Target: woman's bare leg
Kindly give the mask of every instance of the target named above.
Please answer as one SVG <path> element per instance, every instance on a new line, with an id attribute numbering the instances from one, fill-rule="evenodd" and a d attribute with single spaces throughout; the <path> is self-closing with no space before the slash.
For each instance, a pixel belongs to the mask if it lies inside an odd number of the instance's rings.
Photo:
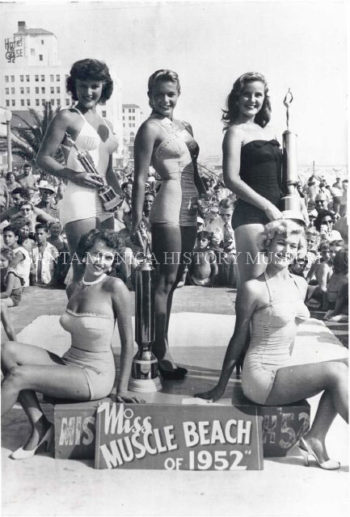
<path id="1" fill-rule="evenodd" d="M 239 226 L 235 230 L 236 253 L 237 259 L 237 268 L 238 272 L 237 287 L 239 290 L 240 285 L 247 280 L 259 277 L 266 269 L 265 255 L 259 251 L 257 244 L 258 237 L 262 232 L 265 227 L 261 224 L 248 224 Z"/>
<path id="2" fill-rule="evenodd" d="M 324 390 L 314 420 L 310 429 L 305 437 L 317 454 L 321 462 L 328 459 L 325 443 L 326 435 L 337 413 L 348 423 L 348 367 L 343 360 L 293 366 L 279 369 L 272 388 L 265 405 L 276 405 L 292 403 L 315 395 Z"/>
<path id="3" fill-rule="evenodd" d="M 1 304 L 0 308 L 1 320 L 2 325 L 3 323 L 4 330 L 9 340 L 15 340 L 16 338 L 15 330 L 12 324 L 10 316 L 6 305 Z"/>

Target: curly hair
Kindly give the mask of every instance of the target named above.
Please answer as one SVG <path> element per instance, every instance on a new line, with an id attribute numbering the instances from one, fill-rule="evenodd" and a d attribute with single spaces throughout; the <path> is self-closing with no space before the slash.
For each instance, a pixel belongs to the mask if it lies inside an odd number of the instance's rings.
<path id="1" fill-rule="evenodd" d="M 304 227 L 296 222 L 292 220 L 288 219 L 278 219 L 270 222 L 266 224 L 262 233 L 259 237 L 258 242 L 258 247 L 260 251 L 264 253 L 268 253 L 272 242 L 276 235 L 278 235 L 285 238 L 291 235 L 299 235 L 300 237 L 298 251 L 301 255 L 301 252 L 306 253 L 306 244 Z"/>
<path id="2" fill-rule="evenodd" d="M 178 92 L 180 95 L 181 90 L 179 78 L 177 73 L 173 71 L 166 69 L 160 69 L 155 72 L 149 77 L 148 84 L 148 96 L 152 95 L 152 91 L 156 84 L 160 82 L 171 82 L 176 83 Z"/>
<path id="3" fill-rule="evenodd" d="M 320 210 L 317 217 L 314 222 L 314 225 L 317 231 L 320 231 L 321 223 L 322 225 L 322 220 L 326 217 L 330 217 L 334 224 L 334 214 L 332 211 L 325 209 L 324 210 Z"/>
<path id="4" fill-rule="evenodd" d="M 111 97 L 113 90 L 113 81 L 110 75 L 108 67 L 105 63 L 95 59 L 84 59 L 74 63 L 66 80 L 66 86 L 67 92 L 70 92 L 74 101 L 78 101 L 76 90 L 76 79 L 82 80 L 101 81 L 103 82 L 103 87 L 101 96 L 98 102 L 103 104 Z"/>
<path id="5" fill-rule="evenodd" d="M 270 120 L 271 116 L 271 106 L 267 83 L 265 78 L 262 74 L 255 72 L 249 72 L 240 76 L 234 83 L 231 91 L 227 98 L 227 109 L 223 109 L 222 121 L 225 123 L 224 131 L 237 120 L 239 113 L 238 104 L 238 100 L 248 82 L 260 81 L 264 86 L 264 99 L 262 107 L 255 117 L 255 122 L 262 127 L 266 126 Z"/>
<path id="6" fill-rule="evenodd" d="M 89 250 L 91 250 L 97 241 L 102 241 L 105 245 L 114 250 L 117 251 L 119 245 L 119 241 L 118 236 L 116 232 L 112 230 L 103 230 L 93 229 L 88 232 L 81 237 L 77 249 L 77 254 L 80 260 L 81 260 L 85 257 Z"/>

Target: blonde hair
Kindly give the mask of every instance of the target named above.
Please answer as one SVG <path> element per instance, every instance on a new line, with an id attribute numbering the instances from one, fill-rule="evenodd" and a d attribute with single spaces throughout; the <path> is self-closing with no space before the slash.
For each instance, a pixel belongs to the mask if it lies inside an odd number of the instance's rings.
<path id="1" fill-rule="evenodd" d="M 298 249 L 298 254 L 301 255 L 306 254 L 306 243 L 304 227 L 292 220 L 288 219 L 278 219 L 270 222 L 266 224 L 262 233 L 259 237 L 258 242 L 258 247 L 261 252 L 268 253 L 272 242 L 276 235 L 287 237 L 291 235 L 299 235 L 300 237 Z"/>

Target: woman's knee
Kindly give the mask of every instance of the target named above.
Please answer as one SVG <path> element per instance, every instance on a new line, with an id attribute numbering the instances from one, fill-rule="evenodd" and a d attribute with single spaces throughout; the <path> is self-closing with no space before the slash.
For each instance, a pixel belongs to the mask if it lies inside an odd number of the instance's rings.
<path id="1" fill-rule="evenodd" d="M 1 350 L 1 357 L 2 365 L 6 367 L 10 365 L 15 365 L 17 359 L 17 355 L 19 346 L 17 342 L 13 341 L 8 341 L 4 343 L 3 344 Z"/>
<path id="2" fill-rule="evenodd" d="M 348 367 L 346 363 L 339 361 L 330 361 L 327 365 L 327 369 L 328 379 L 331 387 L 332 386 L 333 387 L 343 380 L 348 378 Z"/>
<path id="3" fill-rule="evenodd" d="M 169 293 L 176 282 L 177 278 L 177 273 L 178 272 L 174 271 L 169 273 L 159 275 L 157 284 L 156 289 L 156 293 L 162 293 L 164 294 Z"/>
<path id="4" fill-rule="evenodd" d="M 12 387 L 16 387 L 19 390 L 23 388 L 25 383 L 27 367 L 20 365 L 15 365 L 17 366 L 12 366 L 9 370 L 5 378 L 5 380 L 6 384 L 10 384 Z"/>

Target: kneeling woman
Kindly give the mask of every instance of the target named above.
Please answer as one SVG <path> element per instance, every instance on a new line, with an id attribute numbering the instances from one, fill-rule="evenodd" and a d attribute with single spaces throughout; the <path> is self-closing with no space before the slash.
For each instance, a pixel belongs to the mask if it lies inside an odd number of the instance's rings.
<path id="1" fill-rule="evenodd" d="M 53 435 L 53 429 L 43 413 L 35 393 L 37 391 L 49 396 L 80 401 L 94 400 L 108 396 L 113 388 L 115 377 L 115 367 L 111 344 L 115 324 L 117 320 L 121 343 L 121 363 L 117 389 L 118 401 L 138 402 L 136 398 L 128 395 L 127 390 L 133 355 L 133 337 L 129 291 L 121 280 L 107 275 L 112 266 L 117 245 L 117 238 L 115 232 L 108 230 L 92 230 L 82 237 L 79 246 L 79 252 L 85 264 L 85 270 L 82 280 L 69 286 L 67 290 L 69 301 L 65 312 L 61 317 L 60 322 L 64 329 L 71 333 L 72 341 L 70 349 L 61 357 L 36 346 L 19 343 L 12 341 L 5 343 L 2 350 L 2 366 L 5 376 L 2 386 L 2 414 L 7 413 L 18 400 L 26 413 L 32 426 L 32 432 L 26 444 L 11 455 L 12 459 L 21 459 L 34 455 L 38 447 L 45 442 L 49 443 Z"/>
<path id="2" fill-rule="evenodd" d="M 323 392 L 314 421 L 307 435 L 299 441 L 299 446 L 306 459 L 310 455 L 314 457 L 321 468 L 330 469 L 339 468 L 339 463 L 328 458 L 325 446 L 325 437 L 334 418 L 338 413 L 348 422 L 348 394 L 347 387 L 348 367 L 341 359 L 310 364 L 296 365 L 289 364 L 296 334 L 297 325 L 310 315 L 304 303 L 307 286 L 306 282 L 302 277 L 291 275 L 288 270 L 289 264 L 296 258 L 303 239 L 303 229 L 293 222 L 285 220 L 277 220 L 266 224 L 262 240 L 262 250 L 266 252 L 268 265 L 264 274 L 243 284 L 239 299 L 236 305 L 237 312 L 235 330 L 228 346 L 218 384 L 211 390 L 197 396 L 215 401 L 222 397 L 231 374 L 243 351 L 251 324 L 251 333 L 249 346 L 244 361 L 242 375 L 242 388 L 245 395 L 253 402 L 264 405 L 279 405 L 292 403 Z"/>

